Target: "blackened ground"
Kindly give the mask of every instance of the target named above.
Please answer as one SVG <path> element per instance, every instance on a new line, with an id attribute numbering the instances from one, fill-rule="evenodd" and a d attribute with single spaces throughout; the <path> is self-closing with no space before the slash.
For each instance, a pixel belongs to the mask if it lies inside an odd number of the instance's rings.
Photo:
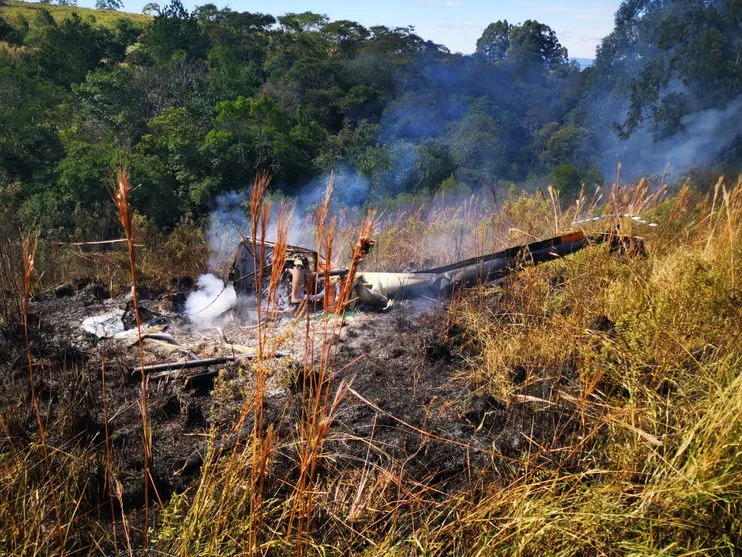
<path id="1" fill-rule="evenodd" d="M 404 469 L 405 479 L 448 493 L 464 488 L 484 476 L 499 475 L 527 451 L 538 452 L 538 446 L 569 444 L 577 429 L 570 410 L 558 402 L 534 403 L 535 397 L 551 401 L 553 389 L 568 389 L 571 372 L 568 361 L 559 373 L 544 373 L 544 379 L 521 389 L 531 402 L 501 401 L 462 379 L 478 345 L 448 319 L 446 304 L 424 308 L 411 302 L 400 302 L 384 313 L 353 311 L 335 341 L 332 389 L 347 381 L 351 386 L 335 415 L 319 477 L 374 464 L 387 468 Z M 103 396 L 106 404 L 114 475 L 123 485 L 123 503 L 135 524 L 144 502 L 142 474 L 142 423 L 139 405 L 140 383 L 129 371 L 139 362 L 136 344 L 94 337 L 79 327 L 84 318 L 119 308 L 128 312 L 123 322 L 131 321 L 131 304 L 125 295 L 111 300 L 102 286 L 90 283 L 42 296 L 32 305 L 30 347 L 34 360 L 35 389 L 49 425 L 49 444 L 87 453 L 93 482 L 81 509 L 104 519 L 110 511 L 102 465 L 105 460 Z M 250 363 L 225 364 L 212 371 L 218 379 L 187 386 L 184 378 L 204 373 L 203 369 L 185 372 L 178 378 L 151 379 L 149 397 L 153 450 L 152 474 L 157 493 L 163 501 L 197 482 L 198 466 L 183 467 L 189 458 L 205 451 L 209 427 L 215 427 L 226 449 L 234 439 L 234 425 L 253 390 Z M 275 336 L 285 339 L 281 349 L 290 356 L 273 362 L 267 390 L 266 413 L 289 447 L 307 393 L 302 392 L 302 363 L 305 353 L 307 322 L 285 320 L 271 326 Z M 30 398 L 22 328 L 6 324 L 0 342 L 4 379 L 0 392 L 5 430 L 0 450 L 26 445 L 37 434 Z M 143 293 L 141 303 L 150 322 L 163 324 L 180 343 L 204 358 L 230 354 L 223 341 L 255 347 L 257 329 L 224 322 L 224 330 L 194 330 L 176 310 L 180 292 Z M 271 473 L 289 480 L 297 475 L 297 454 L 288 448 L 276 459 Z M 319 346 L 323 322 L 321 316 L 311 316 L 307 323 Z M 146 364 L 183 358 L 146 352 Z M 557 386 L 546 378 L 551 375 L 562 378 Z M 516 384 L 524 380 L 516 371 L 512 378 Z M 547 462 L 556 451 L 541 456 Z M 101 386 L 105 374 L 106 394 Z"/>

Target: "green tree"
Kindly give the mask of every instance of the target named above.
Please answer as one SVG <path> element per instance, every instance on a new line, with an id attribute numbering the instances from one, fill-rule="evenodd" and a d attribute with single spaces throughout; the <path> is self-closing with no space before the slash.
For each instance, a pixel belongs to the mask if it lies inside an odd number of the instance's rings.
<path id="1" fill-rule="evenodd" d="M 45 81 L 33 78 L 21 69 L 4 64 L 0 58 L 0 168 L 9 181 L 19 180 L 28 185 L 41 184 L 47 180 L 53 180 L 55 163 L 61 158 L 63 152 L 53 117 L 55 107 L 65 98 L 59 88 Z"/>
<path id="2" fill-rule="evenodd" d="M 553 122 L 553 126 L 547 126 L 538 133 L 536 149 L 540 150 L 538 157 L 541 164 L 547 168 L 553 167 L 563 163 L 570 163 L 580 166 L 588 166 L 591 162 L 590 139 L 589 132 L 584 128 L 569 124 L 561 126 Z"/>
<path id="3" fill-rule="evenodd" d="M 357 53 L 361 46 L 370 36 L 370 32 L 364 27 L 356 22 L 345 20 L 340 20 L 328 23 L 322 27 L 322 34 L 329 43 L 337 48 L 341 56 L 348 59 L 353 58 Z"/>
<path id="4" fill-rule="evenodd" d="M 0 17 L 0 41 L 5 41 L 12 44 L 17 44 L 22 42 L 22 34 L 14 27 L 4 19 L 5 18 Z"/>
<path id="5" fill-rule="evenodd" d="M 563 207 L 567 207 L 576 199 L 579 194 L 583 184 L 588 188 L 603 184 L 603 175 L 594 167 L 580 169 L 572 164 L 564 163 L 554 167 L 549 177 L 552 186 L 559 191 L 561 203 Z"/>
<path id="6" fill-rule="evenodd" d="M 624 139 L 641 127 L 647 127 L 657 139 L 673 135 L 683 128 L 683 117 L 694 112 L 714 107 L 723 107 L 738 96 L 742 75 L 742 66 L 738 62 L 742 52 L 738 19 L 742 16 L 742 4 L 734 0 L 707 1 L 703 0 L 627 0 L 622 3 L 616 15 L 616 28 L 599 46 L 593 77 L 593 89 L 613 99 L 619 107 L 623 101 L 629 105 L 626 117 L 618 127 Z M 605 113 L 610 113 L 613 107 L 606 107 Z"/>
<path id="7" fill-rule="evenodd" d="M 209 200 L 218 189 L 218 181 L 207 165 L 201 150 L 205 133 L 188 110 L 179 106 L 165 109 L 148 122 L 149 133 L 143 135 L 136 149 L 136 154 L 131 157 L 131 164 L 134 174 L 142 180 L 142 191 L 137 193 L 135 200 L 140 211 L 149 216 L 159 225 L 172 226 L 186 213 L 201 215 L 205 212 Z"/>
<path id="8" fill-rule="evenodd" d="M 95 5 L 97 9 L 110 10 L 117 10 L 123 7 L 123 0 L 96 0 Z"/>
<path id="9" fill-rule="evenodd" d="M 172 0 L 171 3 L 161 8 L 148 30 L 142 44 L 160 60 L 168 60 L 174 57 L 205 58 L 208 48 L 208 39 L 204 34 L 195 15 L 187 11 L 179 0 Z"/>
<path id="10" fill-rule="evenodd" d="M 54 190 L 57 201 L 70 212 L 77 205 L 90 206 L 94 203 L 103 203 L 109 200 L 108 186 L 117 164 L 121 162 L 122 153 L 117 150 L 115 146 L 99 142 L 91 143 L 73 133 L 65 133 L 64 138 L 65 157 L 59 162 L 57 169 L 59 174 Z"/>
<path id="11" fill-rule="evenodd" d="M 528 20 L 519 26 L 513 26 L 510 30 L 508 47 L 506 56 L 521 64 L 532 65 L 540 65 L 551 68 L 567 62 L 567 50 L 560 43 L 555 33 L 549 26 L 533 20 Z"/>
<path id="12" fill-rule="evenodd" d="M 122 148 L 131 149 L 146 130 L 147 122 L 156 110 L 148 100 L 148 84 L 137 78 L 138 73 L 128 66 L 118 65 L 108 71 L 98 71 L 89 73 L 83 82 L 73 87 L 77 104 L 77 124 L 91 141 L 106 141 L 111 140 Z"/>
<path id="13" fill-rule="evenodd" d="M 500 120 L 491 114 L 493 110 L 491 105 L 483 101 L 473 102 L 464 118 L 456 125 L 454 134 L 451 139 L 451 150 L 462 181 L 471 184 L 479 184 L 493 181 L 498 178 L 512 178 L 508 149 L 507 131 Z"/>
<path id="14" fill-rule="evenodd" d="M 36 49 L 34 59 L 43 75 L 55 83 L 66 86 L 82 81 L 87 73 L 101 65 L 101 61 L 110 48 L 112 41 L 110 32 L 84 21 L 74 12 L 58 25 L 45 10 L 40 10 L 37 16 L 37 23 L 27 37 L 26 42 Z"/>
<path id="15" fill-rule="evenodd" d="M 491 62 L 507 59 L 512 62 L 527 66 L 541 66 L 552 69 L 567 62 L 567 51 L 560 43 L 555 33 L 549 26 L 530 19 L 519 25 L 511 25 L 505 20 L 501 20 L 488 25 L 481 36 L 477 41 L 476 54 Z"/>
<path id="16" fill-rule="evenodd" d="M 476 54 L 483 57 L 489 61 L 495 61 L 504 59 L 510 46 L 510 33 L 513 27 L 509 24 L 507 20 L 501 20 L 489 24 L 481 36 L 476 43 Z"/>
<path id="17" fill-rule="evenodd" d="M 289 121 L 276 102 L 266 97 L 251 98 L 239 97 L 232 101 L 222 101 L 217 104 L 213 127 L 205 137 L 203 151 L 209 158 L 211 165 L 221 173 L 221 183 L 236 185 L 248 183 L 255 171 L 259 169 L 269 169 L 277 176 L 291 175 L 296 153 L 290 141 L 290 126 Z"/>
<path id="18" fill-rule="evenodd" d="M 278 18 L 280 24 L 285 31 L 295 33 L 318 31 L 329 22 L 328 16 L 307 11 L 302 13 L 288 13 Z"/>
<path id="19" fill-rule="evenodd" d="M 143 6 L 142 10 L 142 14 L 149 15 L 154 15 L 158 14 L 160 10 L 160 6 L 156 3 L 150 2 Z"/>

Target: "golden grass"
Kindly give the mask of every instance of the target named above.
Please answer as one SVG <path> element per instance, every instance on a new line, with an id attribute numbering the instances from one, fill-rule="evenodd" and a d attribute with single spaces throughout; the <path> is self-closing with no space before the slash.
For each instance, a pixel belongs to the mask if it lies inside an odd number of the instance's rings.
<path id="1" fill-rule="evenodd" d="M 133 216 L 130 199 L 131 186 L 129 182 L 128 172 L 124 169 L 119 169 L 116 174 L 116 181 L 111 193 L 126 240 L 129 264 L 129 275 L 131 283 L 131 296 L 133 303 L 137 333 L 137 341 L 140 369 L 141 388 L 140 397 L 140 408 L 142 417 L 143 451 L 143 465 L 144 521 L 142 530 L 144 555 L 148 554 L 149 545 L 150 507 L 150 486 L 154 484 L 151 477 L 150 464 L 152 457 L 152 434 L 149 413 L 148 392 L 148 375 L 143 371 L 144 365 L 144 353 L 142 339 L 142 324 L 138 294 L 138 282 L 136 260 L 136 242 L 134 233 Z"/>
<path id="2" fill-rule="evenodd" d="M 245 551 L 274 554 L 307 553 L 386 555 L 431 554 L 575 555 L 628 553 L 638 555 L 732 553 L 740 538 L 739 420 L 742 409 L 736 266 L 739 256 L 740 187 L 718 191 L 724 207 L 682 190 L 678 198 L 664 201 L 642 185 L 612 191 L 610 213 L 650 209 L 658 217 L 679 211 L 696 217 L 685 222 L 690 231 L 679 240 L 675 219 L 658 218 L 660 226 L 648 236 L 649 256 L 642 258 L 614 255 L 604 246 L 546 266 L 527 269 L 505 284 L 468 293 L 451 305 L 449 320 L 478 340 L 475 347 L 462 347 L 472 362 L 458 377 L 512 405 L 538 402 L 523 389 L 570 364 L 575 370 L 563 389 L 555 388 L 540 403 L 563 405 L 581 422 L 577 434 L 532 449 L 516 463 L 503 467 L 500 480 L 442 498 L 429 487 L 407 483 L 401 468 L 378 469 L 369 462 L 362 469 L 342 470 L 318 484 L 312 482 L 312 465 L 322 459 L 322 446 L 337 400 L 327 406 L 318 422 L 310 411 L 299 424 L 300 480 L 287 500 L 266 499 L 262 519 L 266 536 L 262 544 L 246 546 L 240 542 L 239 503 L 224 502 L 207 532 L 195 530 L 214 507 L 210 502 L 226 481 L 239 482 L 239 460 L 211 461 L 194 496 L 176 499 L 167 513 L 169 534 L 159 547 L 166 553 L 240 554 Z M 508 201 L 498 219 L 501 234 L 517 226 L 516 234 L 548 234 L 556 225 L 566 229 L 577 210 L 557 211 L 558 199 L 518 197 Z M 447 225 L 452 211 L 435 208 L 396 220 L 398 249 L 415 251 L 398 238 L 419 238 L 420 232 Z M 591 330 L 591 321 L 602 316 L 615 323 L 615 332 Z M 515 368 L 526 371 L 525 387 L 511 382 Z M 331 517 L 309 531 L 308 515 Z M 709 214 L 697 215 L 694 206 L 714 207 Z M 305 523 L 294 537 L 291 532 L 302 517 Z M 380 451 L 369 438 L 369 450 Z M 520 210 L 529 217 L 518 223 Z M 185 516 L 188 525 L 176 525 Z"/>
<path id="3" fill-rule="evenodd" d="M 251 369 L 253 398 L 246 400 L 235 434 L 252 418 L 252 433 L 224 456 L 212 448 L 223 433 L 213 430 L 200 479 L 186 492 L 176 495 L 158 514 L 149 549 L 159 555 L 325 554 L 330 555 L 734 555 L 742 543 L 740 424 L 742 413 L 742 353 L 739 267 L 742 184 L 720 181 L 706 197 L 684 186 L 673 198 L 650 192 L 645 183 L 613 189 L 602 199 L 581 197 L 576 206 L 562 210 L 556 195 L 512 195 L 494 209 L 486 199 L 471 197 L 455 205 L 433 200 L 422 206 L 394 208 L 353 227 L 350 219 L 332 221 L 326 204 L 314 219 L 317 247 L 329 260 L 339 255 L 338 244 L 354 248 L 347 264 L 355 271 L 362 257 L 364 240 L 378 223 L 378 250 L 369 266 L 393 268 L 410 263 L 441 263 L 569 230 L 573 219 L 589 215 L 638 212 L 659 224 L 655 229 L 617 218 L 588 226 L 588 232 L 611 226 L 646 236 L 647 256 L 611 253 L 605 244 L 539 267 L 527 267 L 503 283 L 466 291 L 452 301 L 445 320 L 460 340 L 454 347 L 463 361 L 455 378 L 461 385 L 495 397 L 515 416 L 528 407 L 544 413 L 557 407 L 569 424 L 546 439 L 522 438 L 527 448 L 518 458 L 492 451 L 491 462 L 497 474 L 474 479 L 469 487 L 449 494 L 408 478 L 403 463 L 391 461 L 384 468 L 371 456 L 385 452 L 369 434 L 367 461 L 352 469 L 333 467 L 325 448 L 335 413 L 351 386 L 334 386 L 335 339 L 343 318 L 343 296 L 320 327 L 306 327 L 301 416 L 290 435 L 282 437 L 261 419 L 267 363 L 260 357 Z M 0 500 L 0 524 L 6 532 L 37 532 L 0 541 L 0 548 L 14 554 L 59 553 L 48 530 L 58 520 L 62 527 L 73 529 L 75 497 L 81 496 L 73 473 L 85 457 L 55 468 L 53 490 L 59 494 L 60 516 L 56 521 L 50 500 L 40 501 L 37 490 L 52 488 L 44 479 L 27 480 L 22 471 L 39 468 L 40 452 L 25 448 L 4 453 L 0 462 L 3 496 Z M 296 455 L 297 479 L 268 487 L 273 458 L 288 451 Z M 264 241 L 267 176 L 253 192 L 253 241 Z M 265 354 L 281 345 L 268 319 L 258 334 Z M 276 241 L 283 246 L 288 225 L 283 219 Z M 99 545 L 110 543 L 110 535 L 101 530 Z M 317 474 L 318 466 L 326 464 L 331 473 Z M 52 447 L 52 458 L 63 459 Z"/>

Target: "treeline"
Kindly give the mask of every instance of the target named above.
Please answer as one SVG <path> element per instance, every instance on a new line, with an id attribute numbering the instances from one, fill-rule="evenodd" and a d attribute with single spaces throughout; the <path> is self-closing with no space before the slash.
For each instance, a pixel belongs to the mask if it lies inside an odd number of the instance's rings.
<path id="1" fill-rule="evenodd" d="M 103 27 L 90 16 L 73 15 L 57 23 L 48 10 L 38 9 L 34 19 L 0 19 L 0 204 L 26 225 L 57 233 L 100 234 L 100 213 L 109 210 L 108 186 L 114 167 L 126 165 L 137 188 L 133 196 L 137 211 L 158 227 L 171 227 L 183 219 L 202 219 L 220 193 L 246 187 L 256 169 L 268 169 L 284 193 L 296 193 L 314 179 L 335 168 L 363 184 L 349 199 L 355 202 L 458 185 L 499 187 L 509 183 L 553 183 L 567 199 L 583 184 L 602 183 L 603 173 L 626 153 L 632 138 L 648 136 L 659 145 L 691 129 L 689 118 L 714 108 L 721 114 L 734 109 L 742 77 L 739 2 L 696 0 L 626 0 L 616 15 L 616 30 L 601 43 L 595 67 L 584 70 L 569 60 L 553 29 L 533 20 L 515 26 L 501 20 L 486 27 L 473 56 L 459 55 L 417 35 L 412 27 L 365 27 L 353 21 L 334 21 L 315 13 L 272 15 L 233 11 L 206 4 L 189 13 L 178 0 L 162 7 L 148 6 L 157 16 L 146 22 L 122 17 Z M 736 166 L 741 146 L 738 132 L 725 134 L 723 145 L 694 164 Z"/>

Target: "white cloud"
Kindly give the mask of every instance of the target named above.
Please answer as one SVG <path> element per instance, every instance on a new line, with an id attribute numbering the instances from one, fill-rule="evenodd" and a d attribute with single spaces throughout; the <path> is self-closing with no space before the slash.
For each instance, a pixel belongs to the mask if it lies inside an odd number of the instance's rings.
<path id="1" fill-rule="evenodd" d="M 452 20 L 438 25 L 443 28 L 453 29 L 457 29 L 476 28 L 480 29 L 483 27 L 479 24 L 475 23 L 471 21 L 462 21 Z"/>

